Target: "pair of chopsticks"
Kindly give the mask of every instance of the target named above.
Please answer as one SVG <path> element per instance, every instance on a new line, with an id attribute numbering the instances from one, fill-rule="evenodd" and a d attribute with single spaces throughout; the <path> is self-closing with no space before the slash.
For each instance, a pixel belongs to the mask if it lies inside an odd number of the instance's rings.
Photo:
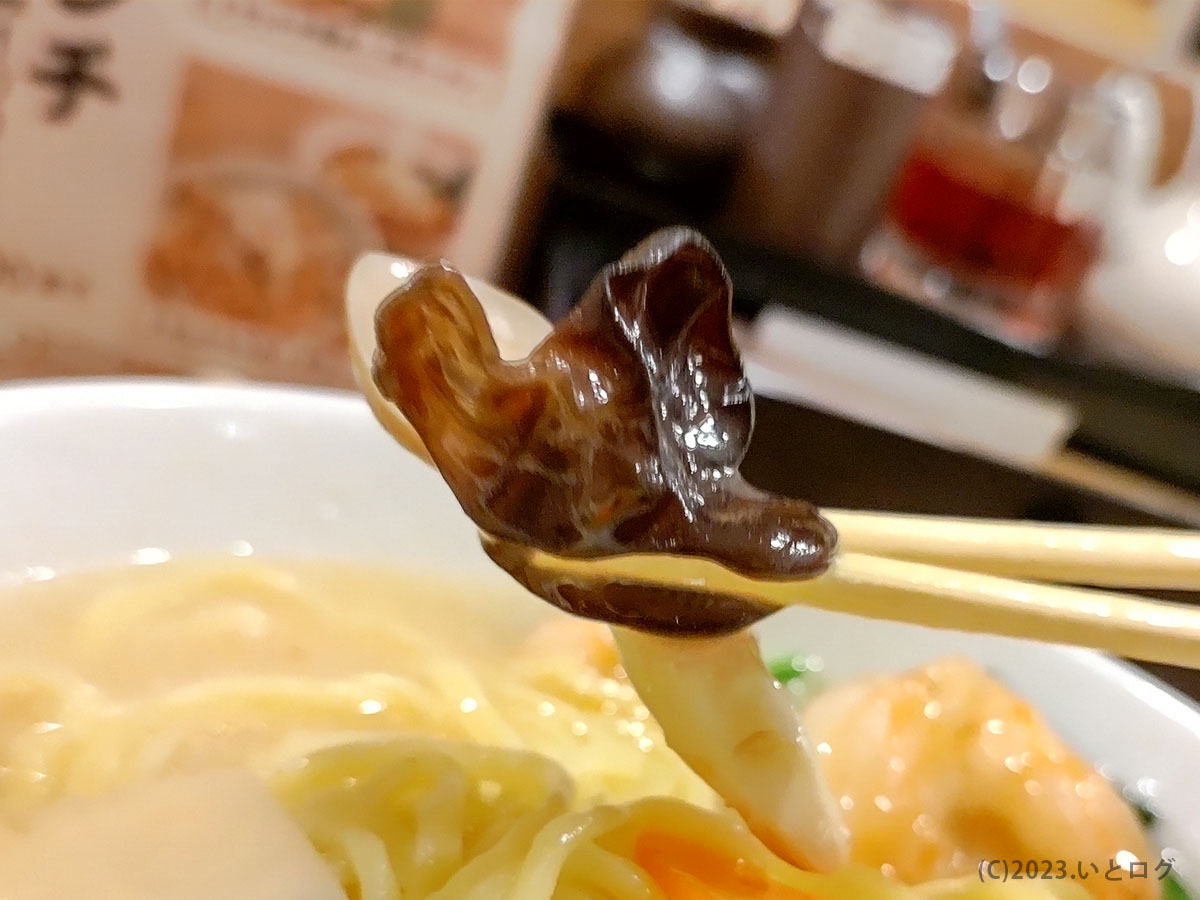
<path id="1" fill-rule="evenodd" d="M 1144 661 L 1200 668 L 1200 607 L 1147 599 L 1094 587 L 1186 590 L 1200 588 L 1200 532 L 1089 526 L 1064 526 L 1013 521 L 975 520 L 827 510 L 823 513 L 839 528 L 839 549 L 829 569 L 817 578 L 765 580 L 746 577 L 705 559 L 635 554 L 581 561 L 535 552 L 527 563 L 545 577 L 579 582 L 619 580 L 665 589 L 684 587 L 752 601 L 777 609 L 797 605 L 917 625 L 1082 646 Z"/>
<path id="2" fill-rule="evenodd" d="M 910 590 L 914 583 L 926 584 L 928 624 L 948 626 L 957 619 L 965 629 L 1089 646 L 1138 660 L 1200 668 L 1200 607 L 1145 599 L 1122 593 L 1084 588 L 1186 591 L 1200 591 L 1200 530 L 1065 525 L 1011 521 L 826 511 L 839 531 L 845 567 L 840 577 L 851 585 L 860 579 L 884 594 Z M 958 613 L 951 609 L 959 598 L 979 608 Z M 969 573 L 958 581 L 945 573 Z"/>
<path id="3" fill-rule="evenodd" d="M 839 532 L 839 549 L 829 569 L 818 578 L 759 580 L 740 575 L 702 558 L 636 554 L 583 561 L 534 552 L 528 562 L 549 578 L 626 579 L 664 588 L 682 587 L 752 599 L 775 608 L 800 605 L 938 628 L 987 633 L 1089 647 L 1134 659 L 1200 669 L 1200 607 L 1145 599 L 1111 589 L 1200 590 L 1200 531 L 1051 524 L 823 510 Z M 346 295 L 352 370 L 376 419 L 398 442 L 428 462 L 428 454 L 410 423 L 378 390 L 371 377 L 375 308 L 421 264 L 377 253 L 361 257 L 352 271 Z M 483 306 L 505 358 L 523 356 L 549 332 L 550 324 L 533 308 L 480 279 L 466 279 Z"/>

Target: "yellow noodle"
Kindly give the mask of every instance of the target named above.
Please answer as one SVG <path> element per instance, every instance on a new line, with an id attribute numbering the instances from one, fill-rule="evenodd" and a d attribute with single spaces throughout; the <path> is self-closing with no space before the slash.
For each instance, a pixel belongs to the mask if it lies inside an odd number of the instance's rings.
<path id="1" fill-rule="evenodd" d="M 820 876 L 799 872 L 771 855 L 665 745 L 661 732 L 614 661 L 590 654 L 567 635 L 553 635 L 533 650 L 525 642 L 530 623 L 553 618 L 538 605 L 536 616 L 516 598 L 493 605 L 471 601 L 464 587 L 366 568 L 242 561 L 202 561 L 64 578 L 20 590 L 0 621 L 0 817 L 19 824 L 62 795 L 98 795 L 121 785 L 167 774 L 236 765 L 251 768 L 268 783 L 355 900 L 664 900 L 661 889 L 635 859 L 639 838 L 649 833 L 672 835 L 723 859 L 736 859 L 820 900 L 925 900 L 922 894 L 867 871 Z M 929 888 L 936 900 L 999 900 L 960 883 Z M 1023 900 L 1047 900 L 1072 888 L 1025 882 Z"/>
<path id="2" fill-rule="evenodd" d="M 135 779 L 235 762 L 262 772 L 315 748 L 361 738 L 418 734 L 540 752 L 570 762 L 582 805 L 662 792 L 710 804 L 711 792 L 669 750 L 626 682 L 566 653 L 529 656 L 511 648 L 468 655 L 448 643 L 470 603 L 450 596 L 459 585 L 365 568 L 239 560 L 199 561 L 68 577 L 27 588 L 28 602 L 61 606 L 62 634 L 13 644 L 14 660 L 0 678 L 0 705 L 15 695 L 30 703 L 39 690 L 49 695 L 38 707 L 55 730 L 38 731 L 41 712 L 15 728 L 0 726 L 0 777 L 37 783 L 4 802 L 0 815 L 23 816 L 62 793 L 97 794 Z M 478 631 L 504 631 L 505 621 L 478 618 L 485 605 L 473 606 Z M 161 669 L 144 662 L 145 678 L 134 667 L 148 654 L 162 661 Z M 143 689 L 150 678 L 166 683 Z M 298 663 L 286 655 L 297 646 Z"/>
<path id="3" fill-rule="evenodd" d="M 400 900 L 402 884 L 404 900 L 577 900 L 602 897 L 617 900 L 663 900 L 662 890 L 633 859 L 638 838 L 647 834 L 671 835 L 694 845 L 711 858 L 736 861 L 818 900 L 1028 900 L 1079 899 L 1083 889 L 1065 884 L 1031 883 L 999 891 L 965 881 L 936 883 L 920 888 L 904 887 L 874 871 L 851 869 L 828 876 L 799 871 L 771 855 L 731 813 L 704 809 L 670 797 L 646 797 L 624 804 L 571 809 L 569 776 L 556 763 L 530 752 L 416 738 L 399 741 L 363 743 L 318 751 L 270 782 L 341 876 L 349 897 L 364 900 Z M 443 855 L 413 852 L 424 840 Z M 480 785 L 497 784 L 499 791 L 485 800 Z M 448 784 L 457 801 L 446 804 Z"/>

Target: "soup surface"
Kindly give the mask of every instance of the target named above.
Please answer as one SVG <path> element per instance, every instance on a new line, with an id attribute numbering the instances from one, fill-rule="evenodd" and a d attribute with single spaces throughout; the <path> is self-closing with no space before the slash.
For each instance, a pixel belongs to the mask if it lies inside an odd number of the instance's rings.
<path id="1" fill-rule="evenodd" d="M 576 782 L 580 803 L 622 801 L 653 792 L 711 804 L 711 792 L 671 752 L 621 672 L 604 630 L 556 614 L 521 591 L 417 572 L 326 563 L 232 560 L 178 562 L 57 578 L 25 586 L 0 599 L 0 809 L 15 817 L 62 792 L 97 792 L 149 774 L 248 764 L 262 774 L 314 748 L 369 737 L 412 734 L 534 751 L 563 762 Z"/>
<path id="2" fill-rule="evenodd" d="M 106 896 L 128 900 L 272 900 L 398 900 L 406 898 L 693 900 L 905 900 L 905 896 L 1007 896 L 1154 900 L 1157 880 L 982 882 L 972 874 L 978 859 L 1015 853 L 1040 858 L 1150 859 L 1145 836 L 1118 794 L 1059 742 L 1031 708 L 965 661 L 943 661 L 918 671 L 824 689 L 807 706 L 806 723 L 854 832 L 854 866 L 825 876 L 803 871 L 772 855 L 675 754 L 625 676 L 607 627 L 565 615 L 514 586 L 426 573 L 320 562 L 220 558 L 66 575 L 0 592 L 0 898 Z"/>

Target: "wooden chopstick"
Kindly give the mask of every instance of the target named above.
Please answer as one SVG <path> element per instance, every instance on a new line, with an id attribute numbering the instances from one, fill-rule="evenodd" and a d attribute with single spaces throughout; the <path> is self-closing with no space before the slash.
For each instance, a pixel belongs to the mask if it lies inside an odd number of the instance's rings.
<path id="1" fill-rule="evenodd" d="M 1200 531 L 1180 529 L 1069 525 L 1006 520 L 977 519 L 834 510 L 823 511 L 838 530 L 841 550 L 1011 577 L 1089 586 L 1181 590 L 1200 590 Z"/>
<path id="2" fill-rule="evenodd" d="M 874 618 L 888 618 L 920 625 L 1075 645 L 1109 652 L 1132 659 L 1200 669 L 1200 608 L 1144 599 L 1125 594 L 1021 581 L 976 573 L 966 573 L 918 563 L 847 553 L 836 559 L 828 578 L 815 579 L 811 587 L 795 593 L 808 596 L 808 604 Z"/>
<path id="3" fill-rule="evenodd" d="M 1039 474 L 1063 483 L 1071 485 L 1118 502 L 1146 513 L 1191 527 L 1200 528 L 1200 496 L 1194 493 L 1147 476 L 1094 458 L 1074 450 L 1063 450 L 1044 461 Z"/>
<path id="4" fill-rule="evenodd" d="M 1200 668 L 1200 608 L 1140 598 L 1125 594 L 1023 581 L 852 552 L 841 552 L 825 575 L 809 579 L 758 580 L 742 576 L 708 560 L 690 557 L 632 554 L 584 561 L 537 552 L 527 554 L 530 566 L 548 577 L 582 584 L 620 581 L 666 588 L 685 588 L 753 600 L 779 609 L 800 606 L 931 627 L 1082 646 L 1145 661 Z M 495 540 L 483 535 L 484 543 Z"/>

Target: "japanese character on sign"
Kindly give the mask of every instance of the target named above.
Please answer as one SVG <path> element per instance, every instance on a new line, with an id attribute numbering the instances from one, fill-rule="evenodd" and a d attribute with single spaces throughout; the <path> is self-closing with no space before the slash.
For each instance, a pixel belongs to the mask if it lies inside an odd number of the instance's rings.
<path id="1" fill-rule="evenodd" d="M 33 67 L 31 74 L 33 81 L 54 92 L 46 113 L 49 121 L 60 122 L 73 114 L 86 94 L 90 93 L 110 101 L 117 99 L 118 91 L 112 81 L 103 74 L 102 67 L 111 52 L 108 42 L 85 39 L 58 39 L 49 42 L 47 62 Z M 89 15 L 113 8 L 125 0 L 58 0 L 59 6 L 72 15 Z"/>
<path id="2" fill-rule="evenodd" d="M 68 117 L 76 110 L 84 93 L 91 91 L 108 100 L 115 100 L 118 92 L 112 82 L 96 71 L 99 64 L 109 55 L 110 49 L 106 44 L 95 42 L 82 42 L 54 41 L 49 48 L 53 64 L 35 67 L 32 74 L 35 81 L 53 90 L 55 95 L 46 115 L 50 121 L 58 122 Z"/>
<path id="3" fill-rule="evenodd" d="M 71 13 L 88 13 L 102 11 L 119 3 L 124 2 L 124 0 L 59 0 L 60 5 Z"/>

